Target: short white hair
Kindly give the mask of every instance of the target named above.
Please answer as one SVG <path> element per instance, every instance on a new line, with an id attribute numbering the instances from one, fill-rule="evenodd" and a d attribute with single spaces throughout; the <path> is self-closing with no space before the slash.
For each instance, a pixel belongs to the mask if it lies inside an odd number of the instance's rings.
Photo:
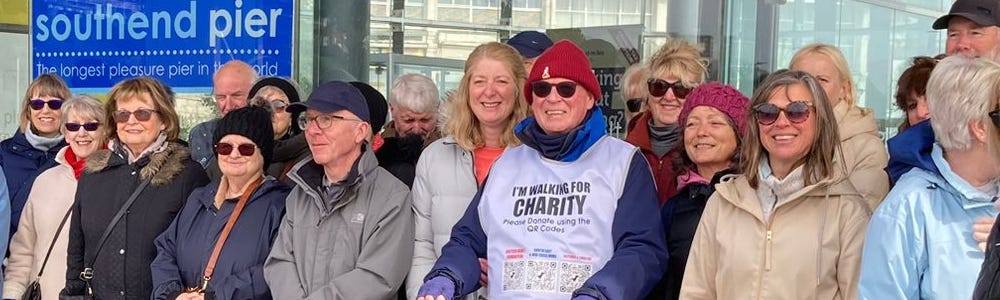
<path id="1" fill-rule="evenodd" d="M 425 76 L 420 74 L 405 74 L 398 78 L 391 89 L 389 95 L 389 103 L 391 107 L 407 109 L 419 113 L 436 113 L 438 109 L 440 101 L 440 97 L 437 87 L 431 78 Z"/>
<path id="2" fill-rule="evenodd" d="M 946 58 L 939 62 L 932 72 L 928 80 L 926 88 L 926 96 L 929 113 L 932 119 L 931 124 L 937 141 L 944 150 L 966 150 L 972 147 L 972 138 L 969 131 L 969 122 L 976 120 L 989 121 L 988 112 L 992 109 L 988 106 L 997 99 L 1000 86 L 1000 65 L 990 60 L 979 58 L 972 58 L 961 55 L 955 55 Z"/>

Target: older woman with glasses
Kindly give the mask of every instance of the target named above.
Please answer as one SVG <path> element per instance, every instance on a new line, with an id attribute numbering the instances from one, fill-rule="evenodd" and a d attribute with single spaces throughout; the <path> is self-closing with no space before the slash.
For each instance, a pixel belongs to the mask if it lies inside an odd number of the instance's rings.
<path id="1" fill-rule="evenodd" d="M 651 167 L 656 183 L 660 206 L 677 193 L 676 173 L 672 165 L 675 155 L 670 153 L 682 142 L 682 130 L 678 123 L 678 117 L 686 97 L 691 91 L 705 80 L 707 70 L 705 61 L 700 55 L 700 48 L 677 38 L 667 43 L 653 56 L 649 63 L 650 75 L 646 82 L 649 97 L 645 101 L 647 111 L 632 119 L 629 131 L 625 140 L 639 148 Z"/>
<path id="2" fill-rule="evenodd" d="M 743 175 L 716 185 L 716 193 L 708 200 L 693 241 L 681 287 L 680 299 L 737 299 L 749 297 L 761 299 L 852 299 L 856 295 L 862 243 L 870 211 L 834 161 L 839 149 L 838 130 L 831 105 L 817 80 L 802 71 L 782 71 L 771 75 L 755 93 L 752 99 L 742 163 Z"/>
<path id="3" fill-rule="evenodd" d="M 649 95 L 647 85 L 647 81 L 650 77 L 648 64 L 642 63 L 637 63 L 627 68 L 621 80 L 621 84 L 620 89 L 622 98 L 625 102 L 626 112 L 626 119 L 631 120 L 636 116 L 640 114 L 646 110 L 645 104 Z M 637 123 L 629 121 L 629 132 L 632 128 L 632 125 Z"/>
<path id="4" fill-rule="evenodd" d="M 220 120 L 214 134 L 216 158 L 222 173 L 221 179 L 193 191 L 184 207 L 169 228 L 156 239 L 157 255 L 151 266 L 153 273 L 153 299 L 196 299 L 200 296 L 209 299 L 271 299 L 271 295 L 263 276 L 263 266 L 275 237 L 284 212 L 284 204 L 290 188 L 264 173 L 264 167 L 272 160 L 274 143 L 271 112 L 261 107 L 249 106 L 232 111 Z"/>
<path id="5" fill-rule="evenodd" d="M 70 225 L 66 284 L 61 296 L 81 296 L 91 294 L 98 299 L 149 299 L 152 288 L 152 280 L 149 266 L 157 253 L 153 240 L 167 228 L 191 192 L 208 182 L 203 168 L 191 159 L 187 148 L 174 142 L 179 132 L 178 120 L 165 85 L 147 76 L 121 81 L 111 89 L 106 107 L 107 124 L 116 124 L 109 127 L 109 149 L 97 151 L 89 158 L 76 192 L 76 200 Z"/>
<path id="6" fill-rule="evenodd" d="M 973 226 L 977 218 L 994 218 L 999 214 L 993 203 L 998 195 L 1000 172 L 998 129 L 991 115 L 996 115 L 1000 93 L 1000 66 L 991 60 L 954 56 L 941 60 L 931 73 L 927 83 L 927 102 L 929 113 L 935 117 L 931 123 L 935 138 L 931 154 L 931 166 L 917 165 L 902 176 L 873 215 L 865 242 L 859 295 L 863 299 L 970 299 L 985 256 L 973 234 Z"/>
<path id="7" fill-rule="evenodd" d="M 65 100 L 69 99 L 71 93 L 64 81 L 55 74 L 43 74 L 30 83 L 24 97 L 20 109 L 20 120 L 19 127 L 12 137 L 0 142 L 0 164 L 6 176 L 7 191 L 10 199 L 11 211 L 9 223 L 11 236 L 16 232 L 20 215 L 26 202 L 36 176 L 42 172 L 59 164 L 55 160 L 60 149 L 67 145 L 60 131 L 62 116 L 60 108 Z"/>
<path id="8" fill-rule="evenodd" d="M 19 231 L 13 236 L 3 289 L 3 299 L 22 299 L 31 282 L 38 282 L 42 299 L 56 299 L 65 282 L 66 268 L 66 252 L 69 236 L 66 222 L 70 216 L 70 209 L 73 202 L 78 181 L 88 157 L 104 146 L 106 129 L 103 123 L 106 119 L 103 104 L 96 99 L 86 96 L 78 96 L 64 102 L 61 109 L 62 135 L 69 146 L 61 148 L 54 160 L 60 164 L 43 172 L 34 180 L 39 184 L 33 185 L 20 220 Z"/>

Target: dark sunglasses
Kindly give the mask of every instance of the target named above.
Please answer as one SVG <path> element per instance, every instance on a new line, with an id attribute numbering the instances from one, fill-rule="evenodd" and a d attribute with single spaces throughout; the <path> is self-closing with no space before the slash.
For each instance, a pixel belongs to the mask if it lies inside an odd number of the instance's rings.
<path id="1" fill-rule="evenodd" d="M 770 103 L 764 103 L 757 105 L 754 109 L 759 124 L 764 125 L 770 125 L 776 122 L 779 117 L 780 113 L 784 113 L 786 118 L 792 123 L 801 123 L 808 119 L 810 112 L 812 108 L 812 104 L 804 101 L 793 101 L 784 108 L 782 108 Z"/>
<path id="2" fill-rule="evenodd" d="M 256 146 L 253 144 L 242 144 L 235 146 L 233 144 L 220 142 L 214 146 L 215 153 L 218 155 L 229 156 L 233 152 L 234 148 L 236 148 L 241 156 L 252 156 L 255 152 Z"/>
<path id="3" fill-rule="evenodd" d="M 83 124 L 75 123 L 66 123 L 64 126 L 67 131 L 74 132 L 78 131 L 81 127 L 85 130 L 91 132 L 96 131 L 99 127 L 101 123 L 93 122 L 88 122 Z"/>
<path id="4" fill-rule="evenodd" d="M 285 112 L 285 110 L 289 104 L 284 102 L 280 100 L 271 100 L 269 102 L 274 112 L 281 113 L 281 112 Z"/>
<path id="5" fill-rule="evenodd" d="M 631 113 L 636 113 L 640 111 L 642 107 L 642 103 L 643 103 L 645 99 L 641 98 L 631 98 L 633 99 L 628 99 L 626 102 L 626 106 L 627 110 Z"/>
<path id="6" fill-rule="evenodd" d="M 672 83 L 659 79 L 653 78 L 647 79 L 647 85 L 650 95 L 654 97 L 661 97 L 667 93 L 669 89 L 673 88 L 674 94 L 677 98 L 683 99 L 694 89 L 689 87 L 685 86 L 679 81 Z"/>
<path id="7" fill-rule="evenodd" d="M 53 99 L 46 101 L 39 99 L 34 99 L 29 101 L 29 107 L 35 110 L 42 110 L 46 104 L 52 110 L 59 110 L 63 104 L 63 100 L 59 99 Z"/>
<path id="8" fill-rule="evenodd" d="M 576 89 L 578 85 L 576 82 L 568 81 L 561 82 L 554 85 L 548 82 L 544 81 L 536 81 L 531 84 L 532 91 L 535 96 L 541 98 L 547 97 L 551 92 L 553 86 L 554 86 L 559 96 L 564 98 L 568 98 L 572 97 L 575 93 Z"/>
<path id="9" fill-rule="evenodd" d="M 130 116 L 134 115 L 137 121 L 143 122 L 148 121 L 151 119 L 153 113 L 158 112 L 154 110 L 142 108 L 135 111 L 119 110 L 114 112 L 113 115 L 114 120 L 118 123 L 125 123 L 129 121 Z"/>
<path id="10" fill-rule="evenodd" d="M 1000 108 L 999 108 L 988 113 L 991 120 L 996 127 L 1000 128 Z"/>

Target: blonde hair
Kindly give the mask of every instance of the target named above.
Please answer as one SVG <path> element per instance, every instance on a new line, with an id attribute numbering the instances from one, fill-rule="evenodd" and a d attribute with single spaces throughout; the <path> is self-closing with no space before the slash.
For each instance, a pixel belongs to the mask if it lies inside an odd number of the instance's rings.
<path id="1" fill-rule="evenodd" d="M 805 46 L 797 51 L 789 62 L 789 67 L 802 59 L 809 54 L 817 54 L 827 57 L 832 63 L 841 81 L 848 86 L 847 93 L 843 98 L 850 107 L 856 107 L 856 97 L 854 87 L 855 86 L 846 60 L 842 52 L 836 46 L 820 43 L 814 43 Z"/>
<path id="2" fill-rule="evenodd" d="M 744 141 L 742 169 L 751 187 L 757 188 L 760 180 L 758 171 L 763 160 L 768 159 L 767 151 L 761 143 L 760 127 L 757 115 L 754 111 L 758 105 L 766 103 L 780 90 L 787 94 L 790 86 L 801 85 L 807 89 L 812 97 L 812 107 L 814 111 L 813 121 L 816 131 L 815 140 L 811 142 L 811 147 L 803 159 L 794 166 L 804 165 L 803 176 L 805 185 L 810 185 L 835 176 L 834 156 L 840 152 L 839 133 L 832 106 L 828 100 L 825 92 L 815 78 L 807 73 L 800 71 L 787 71 L 783 70 L 770 75 L 755 92 L 750 103 L 751 111 L 748 116 L 747 123 L 747 132 Z"/>
<path id="3" fill-rule="evenodd" d="M 20 132 L 24 133 L 30 125 L 30 110 L 29 103 L 35 94 L 41 97 L 54 97 L 64 101 L 71 97 L 71 93 L 67 85 L 63 79 L 54 73 L 49 73 L 40 75 L 30 83 L 27 89 L 22 102 L 19 127 Z"/>
<path id="4" fill-rule="evenodd" d="M 464 149 L 470 151 L 485 144 L 484 138 L 481 132 L 481 124 L 472 111 L 470 100 L 470 93 L 471 71 L 477 64 L 485 59 L 492 59 L 501 62 L 513 78 L 511 86 L 514 91 L 513 111 L 506 119 L 503 133 L 500 138 L 501 144 L 505 146 L 519 145 L 520 141 L 514 133 L 514 126 L 528 116 L 528 107 L 523 90 L 526 83 L 526 73 L 521 56 L 515 49 L 505 44 L 494 42 L 488 42 L 475 48 L 469 56 L 465 63 L 464 72 L 458 91 L 449 103 L 448 111 L 449 115 L 445 128 L 445 133 L 452 135 L 457 144 Z"/>
<path id="5" fill-rule="evenodd" d="M 648 88 L 646 82 L 650 75 L 650 70 L 648 65 L 644 63 L 638 63 L 630 66 L 626 69 L 620 82 L 620 89 L 623 101 L 632 98 L 646 98 L 648 95 Z"/>
<path id="6" fill-rule="evenodd" d="M 700 55 L 704 48 L 700 45 L 693 45 L 682 39 L 672 39 L 662 46 L 652 57 L 649 62 L 650 77 L 671 76 L 677 77 L 685 86 L 694 87 L 700 84 L 706 80 L 707 72 L 707 60 Z M 688 82 L 688 77 L 692 78 L 695 82 Z M 681 76 L 686 73 L 688 76 Z"/>
<path id="7" fill-rule="evenodd" d="M 125 80 L 118 83 L 110 89 L 108 102 L 105 106 L 106 117 L 105 124 L 108 124 L 108 135 L 109 139 L 117 139 L 117 129 L 115 125 L 117 123 L 114 119 L 114 113 L 118 110 L 117 103 L 129 99 L 136 97 L 142 99 L 146 98 L 150 99 L 153 108 L 159 116 L 165 127 L 165 133 L 168 141 L 174 141 L 178 139 L 179 131 L 179 119 L 171 102 L 169 92 L 166 86 L 159 81 L 153 78 L 144 76 Z"/>

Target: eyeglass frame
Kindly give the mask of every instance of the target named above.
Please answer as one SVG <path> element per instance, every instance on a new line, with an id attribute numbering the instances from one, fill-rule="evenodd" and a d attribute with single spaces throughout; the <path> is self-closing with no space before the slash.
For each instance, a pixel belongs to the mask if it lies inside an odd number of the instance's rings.
<path id="1" fill-rule="evenodd" d="M 300 114 L 298 118 L 297 123 L 303 130 L 307 130 L 309 123 L 316 123 L 316 126 L 320 129 L 327 129 L 331 127 L 335 120 L 340 121 L 348 121 L 365 122 L 359 119 L 349 118 L 332 114 L 322 114 L 310 117 L 306 114 Z M 328 121 L 324 121 L 318 120 L 321 118 L 329 118 Z M 322 125 L 322 123 L 327 123 L 326 125 Z"/>

